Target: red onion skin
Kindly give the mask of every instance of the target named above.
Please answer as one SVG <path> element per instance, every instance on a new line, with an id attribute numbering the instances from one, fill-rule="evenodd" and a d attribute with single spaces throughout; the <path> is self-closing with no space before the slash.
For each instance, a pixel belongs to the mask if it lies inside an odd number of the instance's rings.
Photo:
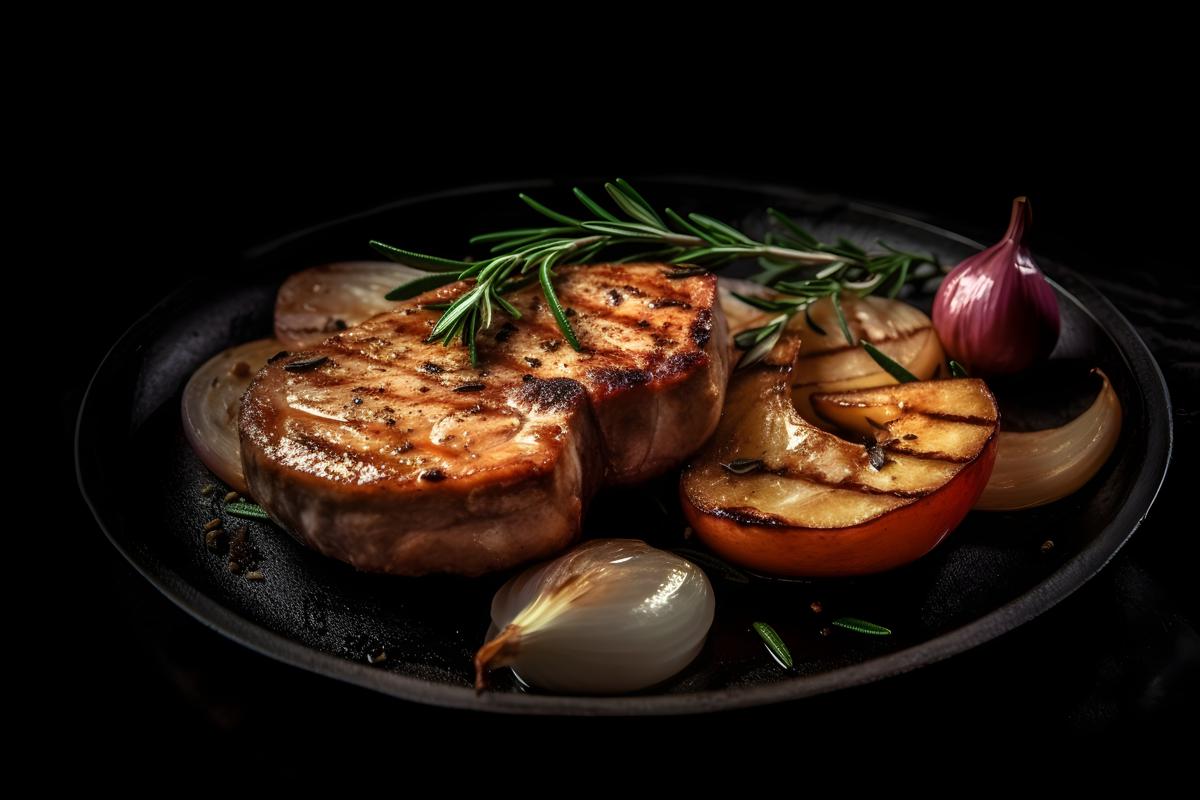
<path id="1" fill-rule="evenodd" d="M 1060 318 L 1056 294 L 1021 241 L 1032 215 L 1027 198 L 1019 197 L 1014 202 L 1009 228 L 1002 240 L 978 254 L 965 259 L 946 276 L 935 297 L 932 318 L 934 326 L 947 353 L 976 376 L 1005 375 L 1017 373 L 1048 357 L 1057 342 L 1060 331 Z"/>

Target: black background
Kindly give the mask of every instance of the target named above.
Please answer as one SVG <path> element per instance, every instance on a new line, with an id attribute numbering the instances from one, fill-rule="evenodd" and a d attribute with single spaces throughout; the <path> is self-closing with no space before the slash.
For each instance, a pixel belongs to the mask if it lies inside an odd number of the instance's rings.
<path id="1" fill-rule="evenodd" d="M 1200 657 L 1193 569 L 1199 549 L 1185 512 L 1190 455 L 1197 443 L 1198 363 L 1194 226 L 1176 190 L 1192 166 L 1183 128 L 1168 120 L 1152 127 L 1105 113 L 1101 102 L 1088 117 L 1054 104 L 1030 108 L 1008 98 L 938 115 L 877 107 L 869 96 L 851 111 L 821 106 L 835 122 L 811 122 L 795 108 L 768 122 L 692 108 L 646 118 L 612 105 L 579 113 L 564 100 L 542 116 L 503 114 L 499 125 L 479 125 L 461 107 L 430 114 L 381 113 L 366 105 L 330 124 L 328 114 L 296 97 L 273 103 L 178 105 L 132 115 L 122 106 L 97 139 L 75 138 L 70 207 L 86 216 L 87 246 L 70 259 L 71 313 L 87 322 L 88 335 L 77 341 L 59 403 L 59 472 L 73 557 L 58 580 L 69 614 L 54 630 L 49 652 L 85 653 L 87 681 L 79 681 L 79 658 L 53 659 L 47 674 L 64 676 L 54 697 L 84 729 L 100 731 L 116 719 L 141 747 L 187 756 L 216 733 L 229 742 L 297 741 L 345 730 L 351 737 L 418 726 L 492 736 L 517 722 L 412 706 L 285 667 L 222 639 L 162 599 L 108 544 L 77 495 L 68 454 L 74 418 L 85 382 L 111 342 L 142 312 L 189 275 L 233 261 L 243 248 L 309 224 L 412 194 L 478 182 L 535 177 L 573 179 L 687 173 L 761 179 L 913 209 L 951 229 L 992 241 L 1003 231 L 1013 196 L 1030 195 L 1035 212 L 1033 246 L 1094 279 L 1140 329 L 1168 376 L 1176 409 L 1177 454 L 1164 493 L 1141 532 L 1099 577 L 1044 617 L 990 644 L 915 674 L 813 701 L 689 723 L 691 731 L 800 721 L 823 736 L 897 732 L 912 724 L 958 730 L 1056 733 L 1164 732 L 1195 714 Z"/>

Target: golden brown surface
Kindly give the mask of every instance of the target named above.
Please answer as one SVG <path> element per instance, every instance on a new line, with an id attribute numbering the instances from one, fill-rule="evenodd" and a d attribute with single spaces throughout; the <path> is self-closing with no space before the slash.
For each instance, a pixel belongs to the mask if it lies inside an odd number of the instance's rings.
<path id="1" fill-rule="evenodd" d="M 472 368 L 465 347 L 424 343 L 439 314 L 419 307 L 456 298 L 466 286 L 458 283 L 423 295 L 309 348 L 276 358 L 260 373 L 243 400 L 240 421 L 243 461 L 251 493 L 287 530 L 317 549 L 366 570 L 413 574 L 437 571 L 480 574 L 561 550 L 577 535 L 585 504 L 600 483 L 637 481 L 674 467 L 713 431 L 723 401 L 727 360 L 724 325 L 711 275 L 670 281 L 662 264 L 562 268 L 556 287 L 584 350 L 576 352 L 562 339 L 537 285 L 507 296 L 523 315 L 519 321 L 498 314 L 492 329 L 478 334 L 479 365 Z"/>
<path id="2" fill-rule="evenodd" d="M 796 575 L 829 575 L 876 571 L 922 555 L 960 522 L 978 496 L 990 470 L 997 425 L 996 402 L 981 381 L 968 379 L 912 383 L 856 392 L 813 396 L 817 411 L 826 411 L 830 420 L 871 418 L 862 443 L 848 440 L 807 423 L 792 405 L 789 391 L 799 348 L 795 336 L 787 335 L 762 365 L 735 374 L 717 433 L 685 471 L 681 484 L 685 512 L 702 539 L 719 553 L 735 562 L 772 572 Z M 727 466 L 746 459 L 761 465 L 741 475 Z"/>

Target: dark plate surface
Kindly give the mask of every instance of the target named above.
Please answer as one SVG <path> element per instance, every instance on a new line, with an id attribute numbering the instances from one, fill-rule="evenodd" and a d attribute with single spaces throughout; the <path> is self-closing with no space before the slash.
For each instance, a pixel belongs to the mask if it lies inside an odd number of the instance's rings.
<path id="1" fill-rule="evenodd" d="M 256 650 L 295 665 L 411 700 L 483 710 L 529 713 L 624 714 L 701 712 L 795 699 L 903 672 L 971 648 L 1027 621 L 1067 596 L 1104 566 L 1145 517 L 1164 476 L 1171 449 L 1170 404 L 1162 377 L 1145 345 L 1113 306 L 1068 267 L 1038 259 L 1059 290 L 1064 329 L 1050 369 L 996 389 L 1007 421 L 1036 427 L 1061 421 L 1085 407 L 1096 388 L 1087 368 L 1104 368 L 1121 398 L 1126 419 L 1117 452 L 1098 476 L 1079 493 L 1047 507 L 1018 513 L 972 514 L 937 550 L 909 567 L 872 578 L 832 581 L 728 581 L 716 576 L 718 615 L 705 650 L 685 672 L 656 689 L 621 697 L 565 697 L 528 691 L 502 673 L 494 691 L 477 696 L 471 688 L 471 657 L 487 632 L 490 597 L 505 577 L 405 579 L 362 574 L 303 548 L 274 526 L 230 518 L 222 512 L 221 490 L 204 497 L 201 487 L 214 481 L 185 442 L 179 420 L 180 391 L 192 371 L 211 355 L 235 343 L 270 334 L 275 288 L 288 273 L 326 261 L 370 258 L 365 242 L 372 237 L 446 255 L 460 253 L 470 233 L 529 223 L 529 213 L 513 196 L 521 189 L 564 207 L 568 187 L 534 183 L 477 187 L 415 198 L 284 238 L 193 281 L 151 310 L 114 346 L 97 372 L 80 411 L 76 448 L 80 485 L 98 521 L 116 547 L 160 590 L 203 622 Z M 786 188 L 676 178 L 635 182 L 651 201 L 683 211 L 700 210 L 760 230 L 767 206 L 804 218 L 823 239 L 843 235 L 862 244 L 881 239 L 904 249 L 931 251 L 950 264 L 979 248 L 976 243 L 901 214 Z M 592 504 L 584 535 L 639 537 L 664 547 L 686 546 L 673 475 L 648 486 L 604 493 Z M 253 581 L 228 571 L 226 557 L 207 550 L 201 529 L 213 517 L 223 517 L 229 530 L 244 524 L 265 580 Z M 790 644 L 800 671 L 793 677 L 779 671 L 748 627 L 755 619 L 770 622 Z M 837 616 L 860 617 L 893 629 L 890 637 L 870 637 L 825 626 Z M 819 617 L 808 608 L 814 600 L 825 608 Z M 369 663 L 382 650 L 387 659 Z"/>

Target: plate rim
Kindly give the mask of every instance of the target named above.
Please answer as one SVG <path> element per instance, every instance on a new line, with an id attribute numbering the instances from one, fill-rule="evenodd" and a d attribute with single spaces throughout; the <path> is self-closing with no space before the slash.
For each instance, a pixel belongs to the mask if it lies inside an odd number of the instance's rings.
<path id="1" fill-rule="evenodd" d="M 795 700 L 874 682 L 933 664 L 1002 636 L 1055 607 L 1103 569 L 1139 528 L 1153 506 L 1169 470 L 1174 443 L 1172 400 L 1160 366 L 1135 328 L 1105 296 L 1078 273 L 1054 260 L 1037 256 L 1069 278 L 1070 288 L 1052 281 L 1098 324 L 1095 309 L 1103 309 L 1111 324 L 1099 326 L 1112 338 L 1151 408 L 1166 410 L 1166 414 L 1149 413 L 1146 427 L 1149 461 L 1138 475 L 1124 505 L 1090 543 L 1043 580 L 1009 602 L 964 625 L 904 649 L 844 667 L 758 686 L 651 695 L 591 696 L 485 693 L 381 670 L 314 649 L 252 622 L 203 592 L 151 554 L 139 555 L 121 545 L 88 489 L 83 454 L 85 427 L 94 392 L 114 361 L 149 321 L 187 292 L 198 279 L 194 277 L 159 300 L 133 322 L 105 353 L 91 376 L 77 412 L 73 443 L 77 485 L 97 524 L 117 551 L 162 594 L 205 626 L 262 655 L 296 667 L 408 701 L 476 711 L 541 715 L 610 716 L 687 714 L 740 709 Z M 907 210 L 765 182 L 691 175 L 644 175 L 640 181 L 754 192 L 792 199 L 835 198 L 850 209 L 899 222 L 981 250 L 982 243 L 936 225 Z M 544 179 L 480 183 L 413 195 L 312 225 L 250 248 L 240 254 L 242 261 L 254 260 L 307 235 L 377 213 L 448 198 L 501 191 L 556 187 L 565 181 Z"/>

